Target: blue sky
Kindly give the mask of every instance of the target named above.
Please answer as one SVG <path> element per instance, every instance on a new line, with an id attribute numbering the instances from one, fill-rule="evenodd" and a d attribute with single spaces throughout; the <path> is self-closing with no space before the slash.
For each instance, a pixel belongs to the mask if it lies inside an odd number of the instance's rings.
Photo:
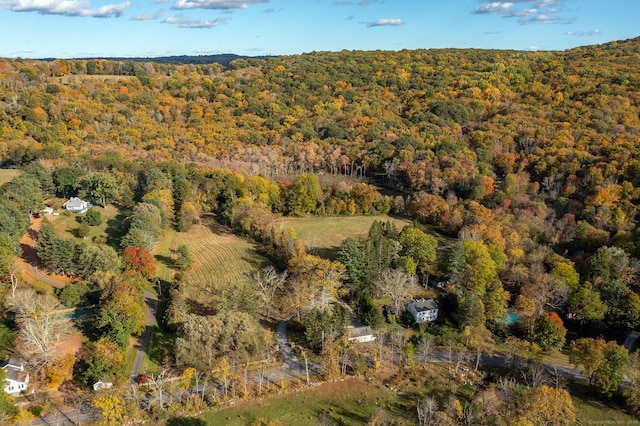
<path id="1" fill-rule="evenodd" d="M 508 1 L 466 0 L 0 0 L 0 57 L 44 58 L 157 56 L 232 53 L 243 55 L 288 55 L 314 51 L 365 50 L 391 50 L 446 47 L 533 50 L 561 50 L 582 45 L 596 44 L 640 36 L 640 0 L 512 0 Z"/>

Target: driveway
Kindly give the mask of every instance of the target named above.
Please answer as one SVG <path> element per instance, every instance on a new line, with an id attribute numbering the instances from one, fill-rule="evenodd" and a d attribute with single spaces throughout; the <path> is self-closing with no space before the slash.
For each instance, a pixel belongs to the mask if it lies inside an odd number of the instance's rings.
<path id="1" fill-rule="evenodd" d="M 144 294 L 144 298 L 147 309 L 146 325 L 145 330 L 139 341 L 139 345 L 137 349 L 136 355 L 130 376 L 132 381 L 134 382 L 143 369 L 144 359 L 149 346 L 154 329 L 156 325 L 156 317 L 155 319 L 157 304 L 157 300 L 151 292 L 145 291 Z"/>

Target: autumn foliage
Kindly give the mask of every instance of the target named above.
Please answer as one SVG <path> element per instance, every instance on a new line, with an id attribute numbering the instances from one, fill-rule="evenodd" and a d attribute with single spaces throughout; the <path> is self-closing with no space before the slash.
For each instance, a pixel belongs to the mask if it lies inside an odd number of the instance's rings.
<path id="1" fill-rule="evenodd" d="M 156 268 L 153 256 L 145 248 L 129 247 L 124 249 L 122 253 L 123 263 L 125 270 L 136 271 L 143 275 L 146 278 L 150 278 L 156 275 Z"/>

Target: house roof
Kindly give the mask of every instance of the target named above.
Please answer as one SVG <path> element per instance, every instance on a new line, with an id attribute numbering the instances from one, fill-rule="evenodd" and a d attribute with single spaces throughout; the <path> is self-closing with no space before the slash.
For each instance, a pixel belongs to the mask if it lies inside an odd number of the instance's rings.
<path id="1" fill-rule="evenodd" d="M 9 358 L 8 360 L 2 363 L 1 367 L 4 368 L 10 368 L 23 369 L 24 367 L 24 363 L 15 358 Z"/>
<path id="2" fill-rule="evenodd" d="M 68 200 L 65 204 L 66 209 L 67 208 L 81 208 L 86 206 L 86 202 L 83 200 L 77 197 L 72 197 L 72 198 Z"/>
<path id="3" fill-rule="evenodd" d="M 6 370 L 6 378 L 18 382 L 24 382 L 27 380 L 28 374 L 24 369 L 24 364 L 16 359 L 15 358 L 11 358 L 1 366 Z"/>
<path id="4" fill-rule="evenodd" d="M 363 326 L 361 327 L 355 327 L 350 329 L 350 336 L 351 338 L 355 338 L 373 335 L 373 332 L 370 326 Z"/>
<path id="5" fill-rule="evenodd" d="M 421 299 L 410 303 L 410 305 L 413 305 L 416 311 L 417 312 L 428 311 L 436 309 L 438 309 L 438 306 L 436 302 L 432 299 Z"/>

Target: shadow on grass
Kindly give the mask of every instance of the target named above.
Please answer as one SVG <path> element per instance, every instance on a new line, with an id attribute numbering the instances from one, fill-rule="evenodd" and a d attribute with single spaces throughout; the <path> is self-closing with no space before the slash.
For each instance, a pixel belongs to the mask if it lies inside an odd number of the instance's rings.
<path id="1" fill-rule="evenodd" d="M 118 251 L 120 250 L 121 241 L 125 233 L 126 227 L 127 229 L 126 220 L 127 216 L 121 212 L 114 217 L 106 221 L 107 226 L 106 227 L 105 232 L 107 235 L 107 244 L 113 248 Z"/>
<path id="2" fill-rule="evenodd" d="M 155 328 L 148 351 L 148 358 L 154 363 L 160 366 L 175 365 L 175 342 L 177 335 L 171 332 L 163 331 L 159 328 Z"/>
<path id="3" fill-rule="evenodd" d="M 206 422 L 200 419 L 196 418 L 188 418 L 172 417 L 166 422 L 166 426 L 206 426 Z"/>
<path id="4" fill-rule="evenodd" d="M 168 268 L 173 268 L 174 266 L 174 261 L 170 256 L 160 255 L 162 254 L 158 254 L 154 256 L 157 262 L 159 262 L 163 264 Z"/>

